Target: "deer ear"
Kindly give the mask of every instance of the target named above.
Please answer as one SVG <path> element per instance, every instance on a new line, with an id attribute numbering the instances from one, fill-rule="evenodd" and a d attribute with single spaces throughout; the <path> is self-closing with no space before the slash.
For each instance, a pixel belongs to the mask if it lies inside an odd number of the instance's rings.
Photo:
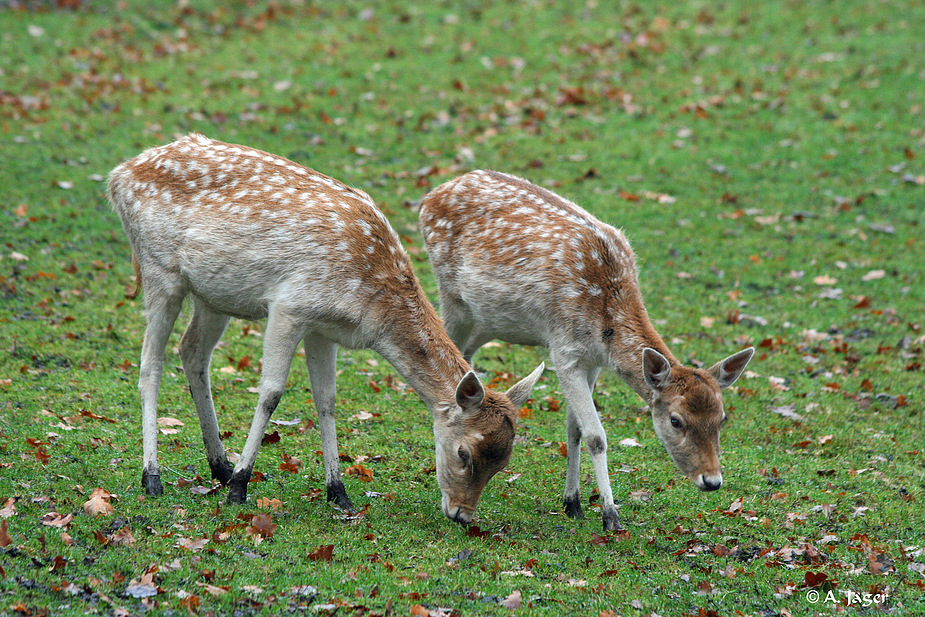
<path id="1" fill-rule="evenodd" d="M 660 353 L 651 348 L 645 348 L 642 355 L 643 371 L 646 382 L 653 390 L 660 392 L 667 386 L 671 378 L 671 370 L 669 361 Z"/>
<path id="2" fill-rule="evenodd" d="M 534 369 L 532 373 L 518 382 L 507 391 L 506 395 L 516 409 L 520 408 L 526 401 L 529 397 L 532 390 L 536 382 L 542 374 L 545 368 L 545 363 L 541 362 L 539 366 Z"/>
<path id="3" fill-rule="evenodd" d="M 484 400 L 485 394 L 484 388 L 476 375 L 473 371 L 469 371 L 461 380 L 457 386 L 455 394 L 456 403 L 464 413 L 478 408 Z"/>
<path id="4" fill-rule="evenodd" d="M 717 381 L 721 388 L 726 388 L 732 385 L 738 378 L 744 370 L 755 352 L 754 347 L 750 347 L 726 358 L 709 369 L 709 371 Z"/>

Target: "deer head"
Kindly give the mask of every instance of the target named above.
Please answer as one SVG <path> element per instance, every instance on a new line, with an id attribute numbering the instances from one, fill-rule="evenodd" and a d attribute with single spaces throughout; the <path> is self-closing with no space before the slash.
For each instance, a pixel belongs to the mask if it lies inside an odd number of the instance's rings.
<path id="1" fill-rule="evenodd" d="M 751 348 L 741 351 L 723 360 L 707 370 L 689 368 L 678 365 L 672 366 L 662 354 L 650 348 L 644 348 L 642 356 L 644 378 L 651 391 L 650 406 L 655 432 L 678 468 L 694 482 L 697 487 L 705 491 L 718 490 L 722 484 L 719 439 L 721 426 L 726 419 L 721 390 L 732 385 L 744 370 L 755 351 Z"/>
<path id="2" fill-rule="evenodd" d="M 511 456 L 516 427 L 517 411 L 526 401 L 533 386 L 545 368 L 542 362 L 532 373 L 513 386 L 504 394 L 485 389 L 473 371 L 467 372 L 456 388 L 454 403 L 435 422 L 437 480 L 442 494 L 442 510 L 447 517 L 462 524 L 467 524 L 471 521 L 481 495 L 488 481 L 506 466 Z"/>

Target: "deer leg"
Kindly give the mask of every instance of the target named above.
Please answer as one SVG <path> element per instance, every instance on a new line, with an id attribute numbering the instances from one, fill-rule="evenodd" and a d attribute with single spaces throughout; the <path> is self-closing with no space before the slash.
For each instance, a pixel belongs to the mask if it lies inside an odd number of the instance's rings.
<path id="1" fill-rule="evenodd" d="M 214 348 L 226 329 L 230 317 L 213 311 L 197 299 L 191 320 L 181 339 L 179 349 L 184 371 L 198 415 L 207 456 L 212 476 L 223 484 L 227 484 L 231 478 L 232 468 L 227 459 L 221 438 L 211 392 L 209 369 Z"/>
<path id="2" fill-rule="evenodd" d="M 579 519 L 584 518 L 580 500 L 580 463 L 581 451 L 580 446 L 582 434 L 581 427 L 577 415 L 573 410 L 573 406 L 569 404 L 566 411 L 567 447 L 568 451 L 567 460 L 566 483 L 564 502 L 566 513 L 569 517 Z M 587 369 L 586 377 L 589 389 L 592 393 L 600 368 Z"/>
<path id="3" fill-rule="evenodd" d="M 156 285 L 157 277 L 146 276 L 145 302 L 147 323 L 141 353 L 138 385 L 142 408 L 143 463 L 142 483 L 148 495 L 161 495 L 163 491 L 157 458 L 157 401 L 165 356 L 165 349 L 174 324 L 182 306 L 183 294 L 170 294 Z"/>
<path id="4" fill-rule="evenodd" d="M 464 348 L 468 349 L 468 345 L 474 324 L 465 305 L 461 299 L 441 290 L 440 295 L 440 302 L 441 316 L 446 330 L 451 339 L 458 349 L 463 352 L 464 358 L 471 366 L 472 357 L 478 348 L 471 349 L 467 355 Z"/>
<path id="5" fill-rule="evenodd" d="M 292 360 L 299 342 L 303 337 L 305 329 L 303 323 L 276 307 L 271 306 L 269 317 L 264 335 L 262 370 L 256 411 L 241 455 L 233 471 L 229 486 L 228 503 L 244 503 L 246 499 L 247 487 L 265 431 L 271 415 L 278 405 L 284 391 Z"/>
<path id="6" fill-rule="evenodd" d="M 332 501 L 341 508 L 351 512 L 356 511 L 346 492 L 342 481 L 334 415 L 336 394 L 336 366 L 337 344 L 323 337 L 310 335 L 305 337 L 305 357 L 310 379 L 313 399 L 317 412 L 323 452 L 325 480 L 328 501 Z"/>
<path id="7" fill-rule="evenodd" d="M 561 390 L 568 406 L 567 417 L 573 416 L 590 456 L 601 499 L 603 528 L 607 532 L 620 527 L 607 468 L 607 438 L 594 405 L 590 386 L 597 375 L 589 375 L 588 370 L 572 365 L 562 365 L 555 359 Z M 575 465 L 571 465 L 572 453 L 572 435 L 573 431 L 569 431 L 569 466 L 567 470 L 566 502 L 577 497 L 577 455 Z"/>
<path id="8" fill-rule="evenodd" d="M 597 380 L 600 373 L 600 367 L 596 367 L 587 370 L 587 381 L 589 390 L 593 396 L 594 388 Z"/>
<path id="9" fill-rule="evenodd" d="M 488 337 L 476 329 L 472 329 L 467 340 L 461 349 L 461 353 L 468 364 L 473 368 L 472 360 L 475 353 L 484 345 L 492 339 L 492 337 Z"/>
<path id="10" fill-rule="evenodd" d="M 580 452 L 581 430 L 576 416 L 572 409 L 572 405 L 568 403 L 566 413 L 567 447 L 567 464 L 564 503 L 566 513 L 569 517 L 579 519 L 585 518 L 580 501 L 579 473 L 580 469 Z"/>

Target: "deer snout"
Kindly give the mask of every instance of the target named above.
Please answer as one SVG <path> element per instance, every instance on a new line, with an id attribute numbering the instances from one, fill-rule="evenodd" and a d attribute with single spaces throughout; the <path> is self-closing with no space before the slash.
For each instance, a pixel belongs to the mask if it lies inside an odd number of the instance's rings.
<path id="1" fill-rule="evenodd" d="M 474 513 L 466 511 L 461 508 L 457 508 L 455 513 L 451 517 L 449 513 L 447 514 L 453 521 L 462 525 L 468 525 L 472 520 Z"/>
<path id="2" fill-rule="evenodd" d="M 706 491 L 714 491 L 720 489 L 723 481 L 721 473 L 716 473 L 714 474 L 701 474 L 694 480 L 699 489 Z"/>
<path id="3" fill-rule="evenodd" d="M 443 512 L 447 518 L 461 525 L 467 525 L 472 522 L 472 517 L 475 515 L 474 511 L 465 509 L 461 506 L 452 506 L 443 508 Z"/>
<path id="4" fill-rule="evenodd" d="M 454 504 L 451 505 L 448 499 L 443 498 L 442 509 L 445 515 L 451 520 L 462 525 L 468 525 L 472 520 L 474 516 L 474 511 L 463 506 Z"/>

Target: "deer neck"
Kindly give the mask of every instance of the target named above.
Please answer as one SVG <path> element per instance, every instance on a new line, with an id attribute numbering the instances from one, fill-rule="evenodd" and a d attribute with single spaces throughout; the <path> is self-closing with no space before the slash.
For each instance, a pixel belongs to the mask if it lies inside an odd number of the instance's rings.
<path id="1" fill-rule="evenodd" d="M 644 400 L 649 401 L 651 390 L 645 379 L 642 358 L 644 349 L 648 347 L 657 351 L 667 359 L 672 367 L 680 364 L 652 325 L 644 308 L 640 303 L 640 309 L 634 312 L 631 318 L 615 327 L 614 339 L 610 347 L 610 368 L 615 372 Z"/>
<path id="2" fill-rule="evenodd" d="M 388 324 L 374 349 L 388 361 L 414 390 L 436 419 L 442 407 L 455 400 L 456 387 L 470 368 L 445 331 L 436 312 L 415 279 L 409 279 L 402 293 L 389 295 L 377 308 Z"/>

